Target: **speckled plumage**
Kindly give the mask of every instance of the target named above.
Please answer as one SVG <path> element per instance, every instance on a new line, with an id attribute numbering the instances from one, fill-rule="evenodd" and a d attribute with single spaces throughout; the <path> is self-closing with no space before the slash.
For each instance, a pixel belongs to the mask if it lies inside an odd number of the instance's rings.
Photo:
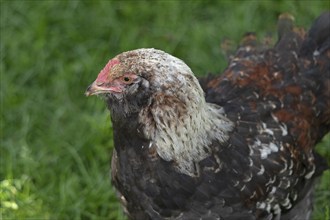
<path id="1" fill-rule="evenodd" d="M 126 213 L 132 219 L 261 219 L 309 219 L 312 209 L 312 199 L 315 182 L 325 168 L 321 157 L 314 152 L 313 147 L 330 130 L 330 13 L 325 13 L 316 20 L 309 34 L 293 26 L 292 17 L 286 14 L 281 15 L 279 22 L 279 39 L 274 48 L 266 49 L 257 45 L 255 36 L 251 33 L 245 37 L 235 55 L 230 57 L 229 65 L 222 75 L 201 79 L 199 83 L 188 66 L 182 61 L 164 52 L 153 49 L 141 49 L 122 53 L 110 61 L 87 91 L 87 95 L 102 94 L 106 101 L 112 117 L 115 149 L 112 160 L 112 182 L 118 191 Z"/>

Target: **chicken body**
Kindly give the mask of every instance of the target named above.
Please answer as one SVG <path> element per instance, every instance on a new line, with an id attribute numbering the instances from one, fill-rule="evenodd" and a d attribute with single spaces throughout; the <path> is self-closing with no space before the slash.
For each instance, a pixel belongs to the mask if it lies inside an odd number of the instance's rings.
<path id="1" fill-rule="evenodd" d="M 309 219 L 312 208 L 312 198 L 315 182 L 325 168 L 322 158 L 315 153 L 313 148 L 330 129 L 330 13 L 324 13 L 315 21 L 308 34 L 294 28 L 290 16 L 281 16 L 279 23 L 279 40 L 274 48 L 259 50 L 255 46 L 253 35 L 248 35 L 222 75 L 210 77 L 201 81 L 201 86 L 190 69 L 184 62 L 164 52 L 153 49 L 140 49 L 120 54 L 110 61 L 87 91 L 87 95 L 102 94 L 111 113 L 115 147 L 112 160 L 112 182 L 118 191 L 126 212 L 131 219 L 273 219 Z"/>

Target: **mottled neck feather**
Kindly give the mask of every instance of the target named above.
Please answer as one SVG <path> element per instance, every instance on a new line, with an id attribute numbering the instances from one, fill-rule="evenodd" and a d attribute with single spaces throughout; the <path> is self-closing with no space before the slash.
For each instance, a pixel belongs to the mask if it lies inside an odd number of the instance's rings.
<path id="1" fill-rule="evenodd" d="M 141 123 L 144 124 L 144 133 L 147 138 L 151 140 L 151 144 L 156 147 L 157 152 L 160 157 L 167 161 L 173 161 L 176 166 L 178 172 L 192 176 L 198 175 L 198 167 L 197 163 L 208 156 L 211 152 L 210 146 L 213 142 L 222 143 L 228 140 L 230 131 L 233 129 L 233 123 L 227 119 L 222 108 L 213 104 L 206 103 L 204 97 L 199 94 L 188 94 L 196 96 L 193 99 L 185 98 L 184 101 L 177 96 L 161 95 L 156 95 L 153 105 L 146 108 L 141 112 L 139 118 Z"/>

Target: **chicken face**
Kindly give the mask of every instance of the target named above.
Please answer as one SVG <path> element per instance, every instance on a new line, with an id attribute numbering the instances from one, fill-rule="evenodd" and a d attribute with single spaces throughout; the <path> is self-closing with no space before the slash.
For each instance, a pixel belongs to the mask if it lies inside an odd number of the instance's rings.
<path id="1" fill-rule="evenodd" d="M 131 95 L 137 92 L 137 90 L 141 81 L 145 81 L 146 80 L 134 73 L 128 72 L 125 71 L 125 67 L 118 59 L 114 58 L 108 62 L 108 63 L 99 74 L 97 78 L 87 89 L 85 94 L 88 96 L 102 94 L 113 96 L 119 99 L 127 95 Z"/>
<path id="2" fill-rule="evenodd" d="M 107 64 L 101 71 L 94 82 L 88 87 L 85 93 L 86 96 L 99 95 L 105 100 L 110 111 L 111 111 L 113 120 L 121 120 L 121 118 L 129 116 L 140 111 L 148 102 L 149 104 L 151 98 L 150 85 L 149 81 L 143 73 L 146 72 L 132 66 L 119 56 L 118 56 L 110 60 Z M 134 57 L 134 62 L 139 62 L 139 57 Z"/>
<path id="3" fill-rule="evenodd" d="M 151 103 L 156 99 L 162 97 L 175 97 L 176 103 L 180 103 L 184 105 L 188 102 L 192 102 L 200 103 L 203 98 L 203 92 L 197 80 L 193 75 L 189 67 L 182 61 L 162 51 L 151 49 L 139 49 L 120 54 L 110 60 L 100 73 L 96 79 L 87 89 L 86 96 L 97 95 L 101 95 L 106 101 L 112 113 L 117 112 L 118 117 L 126 116 L 137 112 Z M 195 88 L 194 90 L 186 89 L 191 87 Z M 115 114 L 112 114 L 115 118 Z"/>

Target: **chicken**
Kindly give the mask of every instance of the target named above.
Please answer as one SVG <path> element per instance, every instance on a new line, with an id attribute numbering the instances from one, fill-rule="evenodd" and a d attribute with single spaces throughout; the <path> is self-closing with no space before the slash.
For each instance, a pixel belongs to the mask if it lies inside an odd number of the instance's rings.
<path id="1" fill-rule="evenodd" d="M 223 74 L 198 80 L 188 66 L 181 60 L 162 51 L 154 49 L 139 49 L 122 53 L 111 59 L 86 91 L 86 95 L 100 95 L 105 101 L 110 112 L 113 126 L 114 148 L 111 166 L 111 179 L 130 219 L 227 219 L 231 220 L 238 219 L 309 219 L 312 211 L 314 184 L 327 167 L 322 157 L 314 151 L 314 147 L 330 129 L 330 13 L 326 12 L 315 21 L 308 33 L 293 26 L 293 17 L 287 14 L 280 15 L 278 26 L 279 40 L 273 48 L 257 47 L 255 35 L 251 33 L 246 35 L 236 53 L 231 59 Z"/>

